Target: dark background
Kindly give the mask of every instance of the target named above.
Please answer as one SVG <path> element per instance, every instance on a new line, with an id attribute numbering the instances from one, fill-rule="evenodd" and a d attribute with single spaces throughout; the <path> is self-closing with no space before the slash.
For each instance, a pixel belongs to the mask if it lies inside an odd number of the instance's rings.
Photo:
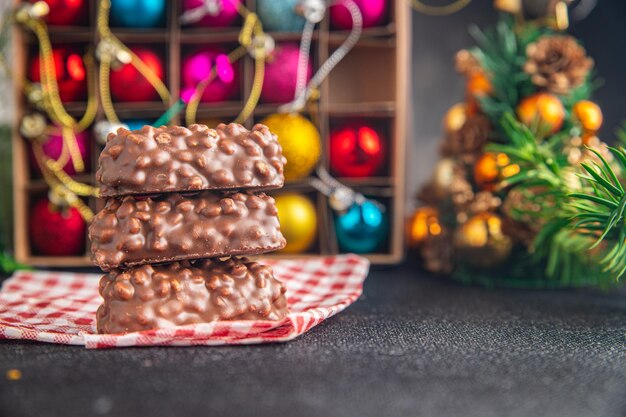
<path id="1" fill-rule="evenodd" d="M 413 12 L 412 79 L 413 118 L 409 136 L 408 168 L 407 175 L 408 207 L 412 207 L 412 198 L 418 186 L 429 179 L 436 160 L 437 148 L 441 135 L 441 121 L 446 111 L 454 104 L 463 100 L 464 80 L 454 71 L 454 55 L 460 49 L 475 46 L 474 42 L 467 30 L 470 25 L 475 24 L 485 30 L 497 22 L 498 13 L 492 6 L 493 2 L 486 0 L 474 0 L 464 10 L 449 16 L 435 17 Z M 580 40 L 596 63 L 595 72 L 604 83 L 592 97 L 601 107 L 604 114 L 604 125 L 599 135 L 602 140 L 609 142 L 615 141 L 615 130 L 626 118 L 626 0 L 598 0 L 597 5 L 585 20 L 571 22 L 569 32 Z M 424 2 L 435 5 L 450 3 L 450 0 L 432 0 Z"/>

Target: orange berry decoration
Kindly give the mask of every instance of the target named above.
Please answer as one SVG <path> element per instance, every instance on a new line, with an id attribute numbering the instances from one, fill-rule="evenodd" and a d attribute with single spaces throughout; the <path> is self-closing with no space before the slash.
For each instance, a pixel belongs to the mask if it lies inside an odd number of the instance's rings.
<path id="1" fill-rule="evenodd" d="M 573 110 L 573 115 L 580 123 L 583 129 L 588 132 L 595 132 L 599 130 L 603 122 L 603 117 L 601 109 L 596 103 L 586 100 L 581 100 L 574 105 Z"/>
<path id="2" fill-rule="evenodd" d="M 489 152 L 484 154 L 479 158 L 474 166 L 474 181 L 480 188 L 491 191 L 495 189 L 498 182 L 510 177 L 519 173 L 520 169 L 519 165 L 511 163 L 509 157 L 503 153 L 491 153 Z"/>
<path id="3" fill-rule="evenodd" d="M 517 114 L 521 122 L 531 128 L 534 132 L 544 134 L 548 133 L 553 134 L 559 131 L 562 126 L 565 116 L 565 110 L 561 101 L 554 95 L 546 93 L 537 93 L 522 99 L 517 108 Z"/>
<path id="4" fill-rule="evenodd" d="M 439 221 L 438 211 L 432 207 L 426 206 L 416 209 L 410 222 L 409 235 L 409 242 L 411 247 L 416 248 L 420 246 L 427 239 L 432 236 L 437 236 L 442 233 L 442 227 Z"/>
<path id="5" fill-rule="evenodd" d="M 467 112 L 468 115 L 475 115 L 480 109 L 478 98 L 489 96 L 493 93 L 493 87 L 490 80 L 484 72 L 480 71 L 476 71 L 469 74 L 467 78 L 466 90 Z"/>

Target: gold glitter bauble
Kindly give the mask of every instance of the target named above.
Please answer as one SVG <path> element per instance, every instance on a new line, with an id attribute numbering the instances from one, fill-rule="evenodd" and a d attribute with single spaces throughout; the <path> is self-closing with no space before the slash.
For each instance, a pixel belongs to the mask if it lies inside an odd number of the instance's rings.
<path id="1" fill-rule="evenodd" d="M 279 252 L 284 253 L 300 253 L 305 251 L 310 248 L 315 241 L 317 236 L 317 215 L 315 207 L 309 198 L 298 194 L 289 193 L 285 194 L 281 194 L 275 197 L 277 210 L 282 232 L 287 242 L 286 247 Z"/>
<path id="2" fill-rule="evenodd" d="M 447 132 L 455 132 L 461 129 L 465 123 L 467 118 L 466 107 L 466 103 L 457 103 L 450 108 L 445 115 L 443 120 L 444 128 Z"/>
<path id="3" fill-rule="evenodd" d="M 272 133 L 276 134 L 282 147 L 283 153 L 287 160 L 284 171 L 286 181 L 292 181 L 302 179 L 306 177 L 314 170 L 320 157 L 321 151 L 321 141 L 319 132 L 312 122 L 300 114 L 272 114 L 260 122 L 266 125 Z"/>
<path id="4" fill-rule="evenodd" d="M 410 222 L 409 235 L 409 243 L 412 248 L 417 248 L 425 241 L 431 237 L 440 235 L 442 232 L 442 227 L 439 221 L 438 211 L 435 208 L 426 206 L 416 209 Z"/>
<path id="5" fill-rule="evenodd" d="M 475 266 L 488 268 L 497 266 L 507 259 L 512 249 L 512 240 L 502 232 L 502 221 L 500 217 L 494 214 L 485 212 L 474 215 L 458 228 L 455 235 L 454 242 L 457 254 L 465 261 Z"/>

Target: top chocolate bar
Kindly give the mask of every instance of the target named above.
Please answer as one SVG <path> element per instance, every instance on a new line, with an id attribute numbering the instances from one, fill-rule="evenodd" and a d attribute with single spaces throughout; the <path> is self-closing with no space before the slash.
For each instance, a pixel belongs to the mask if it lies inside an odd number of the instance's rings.
<path id="1" fill-rule="evenodd" d="M 254 189 L 259 191 L 280 188 L 284 184 L 283 166 L 286 162 L 277 139 L 266 126 L 257 123 L 250 132 L 242 124 L 220 124 L 215 130 L 203 125 L 195 124 L 188 127 L 155 127 L 145 126 L 141 130 L 131 131 L 121 128 L 108 136 L 106 145 L 100 156 L 96 178 L 100 185 L 100 196 L 107 197 L 137 194 L 207 190 L 237 190 Z"/>

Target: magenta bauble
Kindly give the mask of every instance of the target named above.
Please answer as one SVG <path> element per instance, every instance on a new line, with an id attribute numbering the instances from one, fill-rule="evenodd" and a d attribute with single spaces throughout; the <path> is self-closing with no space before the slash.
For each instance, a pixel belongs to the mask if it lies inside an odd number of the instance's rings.
<path id="1" fill-rule="evenodd" d="M 134 66 L 129 63 L 111 71 L 110 76 L 110 89 L 112 97 L 117 101 L 128 102 L 136 102 L 158 100 L 160 95 L 150 83 Z M 161 57 L 151 49 L 142 47 L 130 48 L 159 79 L 164 80 L 164 76 L 165 72 L 163 62 Z"/>
<path id="2" fill-rule="evenodd" d="M 61 156 L 63 145 L 63 138 L 59 131 L 59 134 L 53 134 L 43 141 L 42 148 L 44 155 L 51 159 L 56 161 Z M 85 166 L 85 172 L 88 172 L 90 168 L 90 151 L 89 136 L 87 132 L 82 132 L 75 134 L 77 146 Z M 33 167 L 33 171 L 38 177 L 42 174 L 33 153 L 31 149 L 30 154 L 31 166 Z M 75 175 L 76 173 L 71 159 L 62 169 L 69 175 Z"/>
<path id="3" fill-rule="evenodd" d="M 388 0 L 353 0 L 357 5 L 361 12 L 363 20 L 363 26 L 364 28 L 382 25 L 387 17 L 388 4 Z M 346 7 L 339 4 L 330 8 L 330 19 L 332 28 L 346 30 L 352 28 L 352 18 Z"/>
<path id="4" fill-rule="evenodd" d="M 75 256 L 83 254 L 85 250 L 86 226 L 85 222 L 76 208 L 70 207 L 59 208 L 53 205 L 47 197 L 38 200 L 32 207 L 29 220 L 29 233 L 30 243 L 33 253 L 40 255 L 53 256 Z"/>
<path id="5" fill-rule="evenodd" d="M 190 23 L 189 26 L 212 27 L 224 27 L 231 26 L 239 20 L 239 14 L 237 9 L 240 2 L 239 0 L 221 0 L 221 9 L 216 16 L 206 13 L 200 20 Z M 182 0 L 183 13 L 199 7 L 203 7 L 205 0 Z"/>
<path id="6" fill-rule="evenodd" d="M 299 46 L 294 43 L 278 44 L 268 58 L 266 66 L 263 86 L 261 96 L 262 101 L 270 103 L 286 103 L 294 100 L 297 78 L 297 72 L 299 52 Z M 306 81 L 310 80 L 312 72 L 312 64 L 309 58 Z"/>
<path id="7" fill-rule="evenodd" d="M 385 163 L 386 149 L 386 143 L 380 130 L 375 126 L 366 122 L 354 121 L 332 130 L 330 136 L 330 165 L 332 173 L 340 177 L 366 177 L 379 174 Z"/>
<path id="8" fill-rule="evenodd" d="M 216 76 L 207 86 L 201 98 L 201 102 L 219 102 L 237 98 L 239 91 L 240 82 L 238 65 L 234 65 L 229 62 L 226 51 L 218 48 L 205 48 L 188 55 L 184 58 L 182 65 L 181 79 L 181 96 L 184 101 L 188 101 L 191 97 L 199 84 L 210 76 L 213 67 L 216 67 Z"/>

